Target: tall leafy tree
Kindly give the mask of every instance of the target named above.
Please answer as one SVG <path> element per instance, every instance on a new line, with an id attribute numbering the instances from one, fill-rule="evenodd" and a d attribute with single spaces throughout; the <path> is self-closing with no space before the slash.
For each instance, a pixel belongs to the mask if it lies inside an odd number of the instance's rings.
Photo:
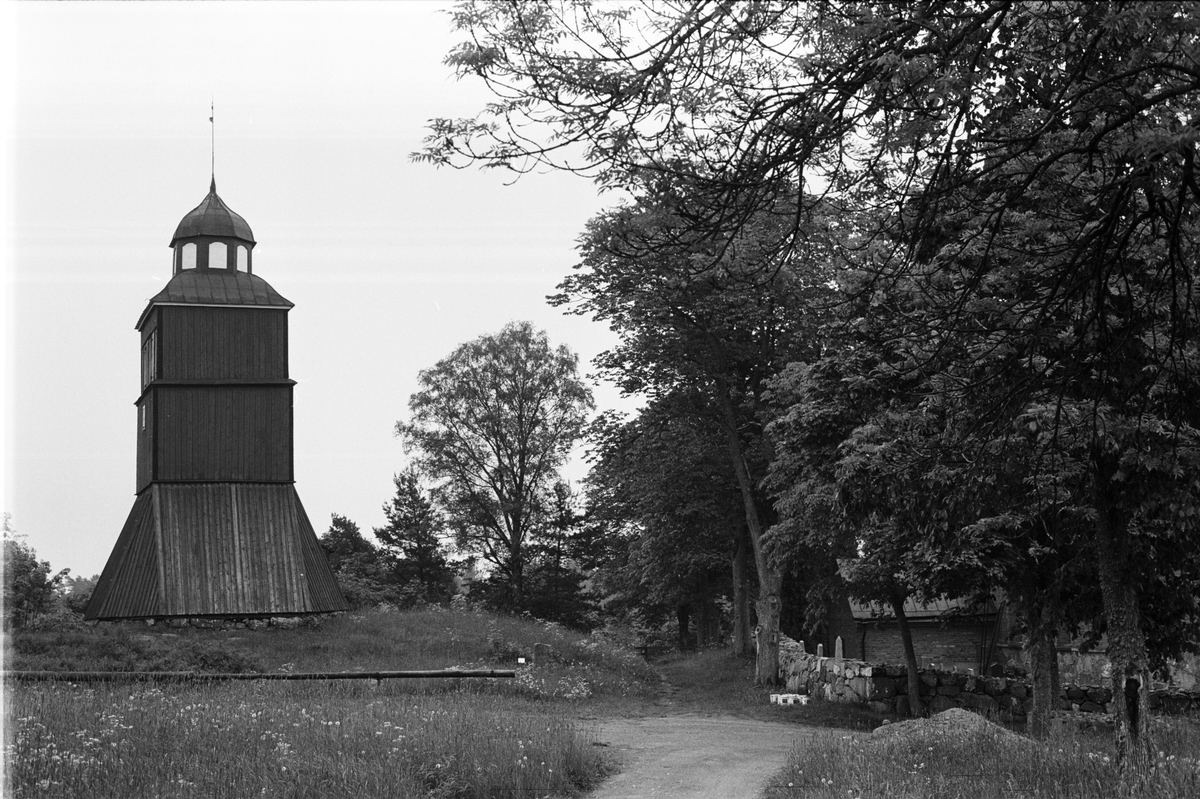
<path id="1" fill-rule="evenodd" d="M 681 621 L 696 617 L 698 644 L 711 644 L 708 634 L 715 625 L 716 600 L 727 599 L 732 607 L 733 650 L 738 655 L 750 652 L 749 584 L 754 576 L 748 566 L 750 542 L 746 534 L 742 502 L 718 428 L 707 416 L 688 409 L 697 399 L 675 396 L 654 401 L 631 419 L 622 421 L 607 416 L 592 428 L 594 462 L 588 477 L 589 507 L 612 529 L 627 531 L 621 552 L 600 574 L 607 590 L 620 595 L 618 603 L 645 614 L 647 605 L 675 613 Z"/>
<path id="2" fill-rule="evenodd" d="M 628 393 L 641 393 L 657 399 L 693 395 L 692 409 L 707 416 L 706 430 L 717 435 L 739 494 L 758 581 L 757 612 L 759 634 L 756 680 L 776 682 L 784 571 L 768 557 L 763 535 L 775 519 L 772 503 L 762 488 L 770 448 L 763 435 L 764 382 L 790 360 L 820 352 L 818 331 L 830 293 L 824 259 L 827 230 L 812 223 L 812 248 L 803 255 L 779 260 L 764 245 L 773 229 L 790 219 L 791 205 L 761 216 L 734 241 L 710 240 L 688 232 L 695 195 L 691 184 L 665 179 L 653 181 L 631 204 L 593 219 L 581 245 L 583 260 L 552 301 L 609 324 L 620 335 L 620 345 L 598 357 L 597 364 Z"/>
<path id="3" fill-rule="evenodd" d="M 1090 520 L 1118 711 L 1120 753 L 1144 754 L 1151 651 L 1186 642 L 1188 623 L 1158 636 L 1160 613 L 1142 601 L 1175 575 L 1155 554 L 1164 546 L 1191 569 L 1196 515 L 1196 405 L 1196 209 L 1195 147 L 1200 96 L 1200 20 L 1194 3 L 1070 2 L 1047 4 L 978 0 L 931 0 L 909 4 L 826 1 L 797 4 L 694 2 L 647 5 L 464 3 L 454 22 L 469 38 L 448 59 L 460 72 L 487 80 L 497 97 L 477 119 L 435 121 L 422 156 L 437 163 L 479 162 L 521 171 L 547 164 L 592 173 L 604 186 L 641 186 L 647 173 L 684 174 L 698 185 L 689 230 L 727 244 L 760 214 L 798 196 L 794 224 L 774 231 L 769 249 L 782 253 L 804 248 L 805 211 L 818 199 L 860 230 L 857 275 L 841 282 L 847 292 L 889 309 L 891 356 L 881 368 L 924 375 L 927 392 L 964 398 L 980 431 L 1033 424 L 1047 461 L 1060 455 L 1080 469 L 1069 502 Z"/>
<path id="4" fill-rule="evenodd" d="M 445 523 L 422 487 L 419 473 L 411 466 L 392 478 L 397 492 L 383 507 L 387 524 L 373 530 L 373 534 L 389 554 L 395 581 L 418 602 L 435 604 L 448 601 L 454 592 L 454 573 L 449 564 L 445 547 L 441 539 Z"/>
<path id="5" fill-rule="evenodd" d="M 524 321 L 507 324 L 500 332 L 463 344 L 432 368 L 420 371 L 418 391 L 409 399 L 410 420 L 397 423 L 396 430 L 419 471 L 436 481 L 430 495 L 446 517 L 462 550 L 476 553 L 493 566 L 504 580 L 512 607 L 525 607 L 525 572 L 531 536 L 536 533 L 543 496 L 558 477 L 558 470 L 579 438 L 593 403 L 589 387 L 577 375 L 577 357 L 564 346 L 552 347 L 545 333 Z"/>
<path id="6" fill-rule="evenodd" d="M 36 551 L 12 528 L 9 514 L 5 512 L 3 520 L 3 604 L 5 625 L 17 629 L 28 626 L 37 616 L 49 612 L 54 606 L 57 588 L 69 577 L 69 569 L 52 574 L 52 567 L 48 561 L 38 559 Z"/>
<path id="7" fill-rule="evenodd" d="M 526 607 L 533 616 L 562 624 L 575 629 L 588 629 L 595 625 L 599 613 L 598 596 L 586 586 L 609 545 L 600 538 L 604 531 L 602 527 L 590 523 L 588 516 L 582 509 L 580 496 L 566 480 L 557 480 L 543 498 L 544 508 L 539 515 L 540 523 L 528 552 L 530 566 L 527 574 Z"/>
<path id="8" fill-rule="evenodd" d="M 357 524 L 348 518 L 337 514 L 332 514 L 330 527 L 319 539 L 344 596 L 352 608 L 369 608 L 384 604 L 403 606 L 407 601 L 396 583 L 396 577 L 388 555 L 362 534 Z"/>
<path id="9" fill-rule="evenodd" d="M 327 556 L 331 568 L 336 572 L 350 559 L 357 555 L 374 555 L 375 547 L 362 534 L 357 524 L 348 518 L 335 513 L 331 517 L 331 524 L 327 531 L 320 537 L 319 541 Z"/>

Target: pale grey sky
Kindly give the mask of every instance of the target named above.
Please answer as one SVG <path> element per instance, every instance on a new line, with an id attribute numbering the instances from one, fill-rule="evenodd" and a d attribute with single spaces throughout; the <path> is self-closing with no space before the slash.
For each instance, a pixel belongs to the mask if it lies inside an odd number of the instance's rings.
<path id="1" fill-rule="evenodd" d="M 575 241 L 588 219 L 616 198 L 599 196 L 585 179 L 559 174 L 530 175 L 507 187 L 501 172 L 439 170 L 409 162 L 430 117 L 473 114 L 489 97 L 478 82 L 457 82 L 441 60 L 455 42 L 443 2 L 382 3 L 8 3 L 12 111 L 6 162 L 5 405 L 3 508 L 43 559 L 82 576 L 100 572 L 134 500 L 138 336 L 133 327 L 146 303 L 171 277 L 169 241 L 176 225 L 208 192 L 210 163 L 209 102 L 215 98 L 217 188 L 228 205 L 247 220 L 255 235 L 254 271 L 297 306 L 290 312 L 290 369 L 295 381 L 296 488 L 317 531 L 325 531 L 333 511 L 351 517 L 367 532 L 383 522 L 381 506 L 392 494 L 391 476 L 405 464 L 392 424 L 404 415 L 418 374 L 464 341 L 498 330 L 509 320 L 528 319 L 579 354 L 584 373 L 594 355 L 612 343 L 612 333 L 585 319 L 566 316 L 543 301 L 576 261 Z M 621 404 L 615 389 L 597 388 L 600 408 Z"/>

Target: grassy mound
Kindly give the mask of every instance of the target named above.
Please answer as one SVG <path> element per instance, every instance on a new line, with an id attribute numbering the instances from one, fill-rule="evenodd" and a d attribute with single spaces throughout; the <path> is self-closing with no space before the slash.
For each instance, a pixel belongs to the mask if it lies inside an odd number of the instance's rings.
<path id="1" fill-rule="evenodd" d="M 864 799 L 871 797 L 969 799 L 1009 799 L 1018 796 L 1041 799 L 1130 799 L 1150 796 L 1159 799 L 1189 799 L 1200 795 L 1200 726 L 1196 719 L 1170 718 L 1155 720 L 1155 758 L 1144 769 L 1123 780 L 1118 772 L 1112 736 L 1068 728 L 1046 741 L 1034 741 L 964 710 L 954 709 L 927 719 L 910 720 L 882 727 L 870 736 L 815 737 L 798 752 L 767 794 L 768 799 Z"/>
<path id="2" fill-rule="evenodd" d="M 531 696 L 570 698 L 637 695 L 657 684 L 657 677 L 639 656 L 602 635 L 582 635 L 552 624 L 482 612 L 434 608 L 407 612 L 364 612 L 325 618 L 317 624 L 290 629 L 234 630 L 152 627 L 137 623 L 107 624 L 56 631 L 23 632 L 13 636 L 9 668 L 15 670 L 81 671 L 190 671 L 220 673 L 293 671 L 314 672 L 417 670 L 451 668 L 521 667 L 517 689 Z M 534 669 L 535 646 L 545 655 Z"/>
<path id="3" fill-rule="evenodd" d="M 9 668 L 17 670 L 152 670 L 226 672 L 424 670 L 446 668 L 514 668 L 518 679 L 483 680 L 465 679 L 357 681 L 128 684 L 8 683 L 7 752 L 14 796 L 164 797 L 466 797 L 571 795 L 592 786 L 607 769 L 587 724 L 573 719 L 581 708 L 650 695 L 658 688 L 658 677 L 640 657 L 601 635 L 580 635 L 554 625 L 478 612 L 434 610 L 348 614 L 296 629 L 216 630 L 120 624 L 18 634 L 11 642 Z"/>

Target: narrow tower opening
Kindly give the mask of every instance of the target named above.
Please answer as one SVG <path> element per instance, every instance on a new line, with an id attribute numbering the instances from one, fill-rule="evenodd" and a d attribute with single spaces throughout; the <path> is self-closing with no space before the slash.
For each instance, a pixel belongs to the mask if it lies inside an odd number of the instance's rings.
<path id="1" fill-rule="evenodd" d="M 227 245 L 223 242 L 217 242 L 209 243 L 209 269 L 228 269 L 228 254 Z"/>

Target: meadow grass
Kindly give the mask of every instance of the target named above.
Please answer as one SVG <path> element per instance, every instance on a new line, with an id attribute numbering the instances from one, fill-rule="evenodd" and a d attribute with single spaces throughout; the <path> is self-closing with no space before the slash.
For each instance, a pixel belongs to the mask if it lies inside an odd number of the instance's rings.
<path id="1" fill-rule="evenodd" d="M 591 785 L 604 773 L 604 766 L 587 730 L 553 710 L 517 699 L 468 690 L 417 692 L 399 683 L 222 683 L 180 686 L 39 684 L 22 686 L 11 694 L 6 753 L 13 796 L 62 797 L 431 797 L 563 796 Z"/>
<path id="2" fill-rule="evenodd" d="M 565 796 L 592 785 L 607 769 L 579 710 L 651 695 L 658 685 L 657 675 L 641 658 L 602 635 L 582 635 L 551 624 L 472 611 L 430 610 L 347 614 L 295 629 L 215 630 L 122 624 L 23 634 L 10 643 L 10 670 L 191 670 L 208 672 L 371 671 L 471 667 L 514 668 L 518 678 L 283 683 L 87 684 L 6 682 L 5 758 L 13 796 L 166 797 L 520 797 Z M 532 663 L 535 643 L 548 646 L 540 663 Z"/>
<path id="3" fill-rule="evenodd" d="M 1192 799 L 1200 795 L 1200 722 L 1190 718 L 1164 718 L 1155 720 L 1155 758 L 1148 768 L 1123 781 L 1117 769 L 1111 731 L 1064 730 L 1042 743 L 994 726 L 984 731 L 941 731 L 913 736 L 850 736 L 815 737 L 794 752 L 786 769 L 776 777 L 768 799 L 1108 799 Z"/>

